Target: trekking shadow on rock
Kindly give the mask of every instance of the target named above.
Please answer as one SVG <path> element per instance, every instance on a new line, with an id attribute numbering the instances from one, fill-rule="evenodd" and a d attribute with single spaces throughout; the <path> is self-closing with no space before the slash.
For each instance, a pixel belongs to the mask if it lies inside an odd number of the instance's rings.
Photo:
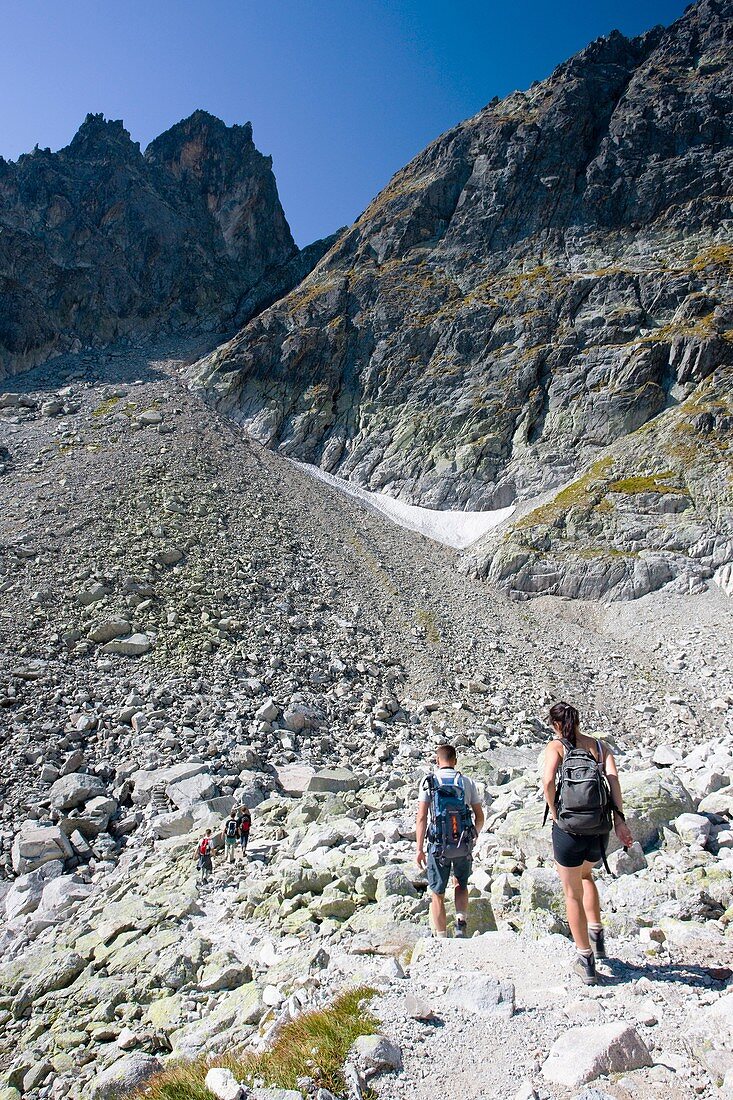
<path id="1" fill-rule="evenodd" d="M 611 958 L 604 960 L 604 969 L 612 972 L 603 976 L 603 985 L 618 985 L 632 982 L 644 977 L 652 982 L 676 983 L 715 990 L 723 989 L 728 978 L 716 978 L 711 975 L 710 969 L 700 965 L 679 963 L 657 963 L 635 964 Z"/>

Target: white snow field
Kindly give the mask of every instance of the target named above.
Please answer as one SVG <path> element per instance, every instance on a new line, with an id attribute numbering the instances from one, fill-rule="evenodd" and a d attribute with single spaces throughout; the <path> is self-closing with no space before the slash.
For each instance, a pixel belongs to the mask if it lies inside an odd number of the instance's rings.
<path id="1" fill-rule="evenodd" d="M 289 459 L 295 465 L 311 476 L 355 499 L 367 508 L 384 516 L 402 527 L 416 531 L 426 537 L 458 550 L 464 550 L 490 530 L 509 518 L 515 511 L 515 505 L 500 509 L 476 512 L 432 509 L 411 505 L 382 493 L 369 491 L 344 479 L 331 474 L 312 464 Z"/>

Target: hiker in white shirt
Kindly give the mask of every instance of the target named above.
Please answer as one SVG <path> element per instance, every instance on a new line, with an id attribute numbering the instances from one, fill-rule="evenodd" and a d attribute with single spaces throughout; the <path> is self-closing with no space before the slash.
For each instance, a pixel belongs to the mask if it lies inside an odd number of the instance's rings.
<path id="1" fill-rule="evenodd" d="M 456 938 L 466 936 L 468 905 L 468 880 L 471 872 L 473 843 L 484 824 L 484 813 L 476 785 L 456 769 L 456 752 L 452 745 L 439 745 L 436 751 L 436 764 L 433 774 L 424 778 L 420 785 L 416 825 L 417 864 L 427 868 L 429 889 L 431 893 L 431 922 L 434 936 L 446 937 L 445 893 L 452 873 L 455 882 Z M 425 846 L 426 834 L 428 841 L 427 852 Z"/>

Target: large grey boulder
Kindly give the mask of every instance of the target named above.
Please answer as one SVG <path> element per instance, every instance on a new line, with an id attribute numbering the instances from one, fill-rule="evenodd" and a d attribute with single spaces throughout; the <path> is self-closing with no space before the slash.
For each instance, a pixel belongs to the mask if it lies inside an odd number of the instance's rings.
<path id="1" fill-rule="evenodd" d="M 56 877 L 45 886 L 43 892 L 38 909 L 38 915 L 46 916 L 59 914 L 66 915 L 71 907 L 85 900 L 95 892 L 95 885 L 82 881 L 74 875 Z"/>
<path id="2" fill-rule="evenodd" d="M 353 841 L 360 835 L 361 829 L 357 822 L 347 817 L 338 817 L 324 824 L 311 826 L 298 844 L 293 854 L 296 859 L 300 859 L 321 848 L 332 848 L 347 842 Z"/>
<path id="3" fill-rule="evenodd" d="M 167 839 L 187 835 L 194 826 L 194 815 L 190 810 L 186 810 L 158 815 L 152 819 L 150 826 L 155 839 Z"/>
<path id="4" fill-rule="evenodd" d="M 698 806 L 698 812 L 706 814 L 712 814 L 723 817 L 733 818 L 733 786 L 729 785 L 708 794 L 701 800 Z"/>
<path id="5" fill-rule="evenodd" d="M 52 881 L 63 874 L 63 864 L 61 860 L 51 860 L 35 870 L 18 876 L 13 882 L 3 898 L 7 920 L 11 921 L 30 913 L 37 909 L 40 904 L 44 890 Z"/>
<path id="6" fill-rule="evenodd" d="M 442 999 L 445 1004 L 455 1009 L 481 1017 L 499 1017 L 505 1019 L 510 1018 L 514 1013 L 515 992 L 513 984 L 507 981 L 501 981 L 480 971 L 458 971 Z"/>
<path id="7" fill-rule="evenodd" d="M 526 924 L 534 925 L 543 932 L 563 932 L 566 927 L 566 914 L 563 890 L 556 871 L 552 868 L 527 868 L 520 878 L 520 911 Z M 543 913 L 546 919 L 538 922 L 536 916 Z"/>
<path id="8" fill-rule="evenodd" d="M 164 789 L 169 785 L 199 774 L 206 772 L 208 768 L 207 763 L 200 762 L 187 762 L 154 769 L 141 769 L 134 771 L 130 777 L 133 786 L 132 801 L 140 805 L 145 805 L 149 802 L 154 789 L 160 787 Z"/>
<path id="9" fill-rule="evenodd" d="M 708 841 L 711 830 L 711 821 L 702 814 L 690 813 L 683 813 L 674 820 L 673 824 L 680 837 L 687 842 L 704 846 Z"/>
<path id="10" fill-rule="evenodd" d="M 140 1087 L 155 1074 L 161 1072 L 163 1068 L 162 1063 L 154 1056 L 139 1051 L 123 1056 L 102 1072 L 93 1078 L 89 1086 L 89 1100 L 113 1100 Z"/>
<path id="11" fill-rule="evenodd" d="M 633 874 L 648 867 L 647 859 L 641 846 L 636 840 L 627 851 L 621 848 L 608 855 L 608 863 L 612 873 L 616 877 Z"/>
<path id="12" fill-rule="evenodd" d="M 385 1036 L 380 1034 L 359 1036 L 355 1041 L 352 1048 L 353 1055 L 364 1070 L 378 1073 L 387 1070 L 396 1070 L 402 1068 L 402 1052 L 399 1046 L 394 1043 Z"/>
<path id="13" fill-rule="evenodd" d="M 73 950 L 56 950 L 43 951 L 33 955 L 28 965 L 29 973 L 19 980 L 16 994 L 11 1005 L 11 1010 L 16 1019 L 22 1018 L 29 1007 L 46 994 L 52 992 L 65 989 L 72 984 L 85 968 L 87 961 Z"/>
<path id="14" fill-rule="evenodd" d="M 13 869 L 18 874 L 24 874 L 34 870 L 49 862 L 59 860 L 63 861 L 73 856 L 73 849 L 65 833 L 57 826 L 41 826 L 31 822 L 25 822 L 20 828 L 13 841 L 11 852 Z"/>
<path id="15" fill-rule="evenodd" d="M 242 963 L 232 952 L 220 952 L 209 957 L 198 981 L 198 988 L 205 992 L 218 992 L 237 989 L 242 985 L 252 981 L 252 969 L 248 964 Z"/>
<path id="16" fill-rule="evenodd" d="M 102 646 L 102 653 L 128 656 L 138 656 L 146 654 L 152 649 L 153 641 L 146 633 L 138 632 L 125 637 L 115 637 Z"/>
<path id="17" fill-rule="evenodd" d="M 262 775 L 248 769 L 244 769 L 239 774 L 239 785 L 236 791 L 235 799 L 238 804 L 242 803 L 247 805 L 251 809 L 260 804 L 265 799 L 265 794 L 262 788 Z"/>
<path id="18" fill-rule="evenodd" d="M 419 896 L 417 891 L 402 867 L 394 865 L 377 871 L 376 901 L 380 901 L 389 896 L 399 896 L 415 898 Z"/>
<path id="19" fill-rule="evenodd" d="M 316 771 L 311 777 L 307 786 L 308 792 L 318 792 L 335 793 L 346 791 L 357 790 L 361 785 L 361 778 L 347 768 L 334 768 L 328 769 L 324 768 Z"/>
<path id="20" fill-rule="evenodd" d="M 276 772 L 278 783 L 285 793 L 300 794 L 306 791 L 311 780 L 315 773 L 315 769 L 310 765 L 298 763 L 276 766 Z"/>
<path id="21" fill-rule="evenodd" d="M 67 832 L 71 831 L 70 826 L 79 830 L 85 838 L 92 839 L 107 829 L 111 817 L 117 812 L 118 804 L 116 800 L 106 795 L 102 795 L 91 799 L 84 805 L 82 816 L 68 819 L 61 823 Z"/>
<path id="22" fill-rule="evenodd" d="M 88 634 L 89 639 L 96 643 L 106 643 L 116 638 L 126 636 L 131 633 L 131 625 L 128 620 L 120 618 L 113 618 L 101 620 L 92 627 Z"/>
<path id="23" fill-rule="evenodd" d="M 196 804 L 216 797 L 219 793 L 219 788 L 214 778 L 207 771 L 199 774 L 170 784 L 166 789 L 166 796 L 181 810 L 187 810 Z"/>
<path id="24" fill-rule="evenodd" d="M 52 786 L 49 792 L 49 798 L 53 808 L 62 811 L 78 807 L 91 800 L 107 794 L 104 782 L 97 776 L 86 773 L 76 772 L 60 777 Z"/>
<path id="25" fill-rule="evenodd" d="M 647 1047 L 634 1027 L 623 1023 L 613 1023 L 604 1025 L 572 1027 L 564 1031 L 554 1043 L 542 1068 L 542 1075 L 551 1082 L 569 1088 L 576 1088 L 602 1075 L 625 1072 L 652 1065 L 652 1059 Z"/>
<path id="26" fill-rule="evenodd" d="M 682 814 L 694 811 L 693 800 L 678 778 L 668 770 L 649 769 L 644 771 L 623 773 L 622 784 L 626 819 L 634 838 L 645 850 L 655 843 L 663 826 L 668 825 Z M 612 833 L 609 847 L 617 847 L 618 843 Z"/>

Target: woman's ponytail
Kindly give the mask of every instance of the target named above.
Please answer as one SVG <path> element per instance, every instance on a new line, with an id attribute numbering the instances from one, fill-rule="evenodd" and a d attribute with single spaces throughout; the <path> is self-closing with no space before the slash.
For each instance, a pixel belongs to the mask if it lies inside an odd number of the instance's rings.
<path id="1" fill-rule="evenodd" d="M 549 712 L 549 716 L 552 724 L 560 726 L 561 736 L 575 747 L 577 743 L 577 738 L 579 731 L 579 714 L 576 708 L 571 705 L 564 702 L 560 702 L 553 705 Z"/>

